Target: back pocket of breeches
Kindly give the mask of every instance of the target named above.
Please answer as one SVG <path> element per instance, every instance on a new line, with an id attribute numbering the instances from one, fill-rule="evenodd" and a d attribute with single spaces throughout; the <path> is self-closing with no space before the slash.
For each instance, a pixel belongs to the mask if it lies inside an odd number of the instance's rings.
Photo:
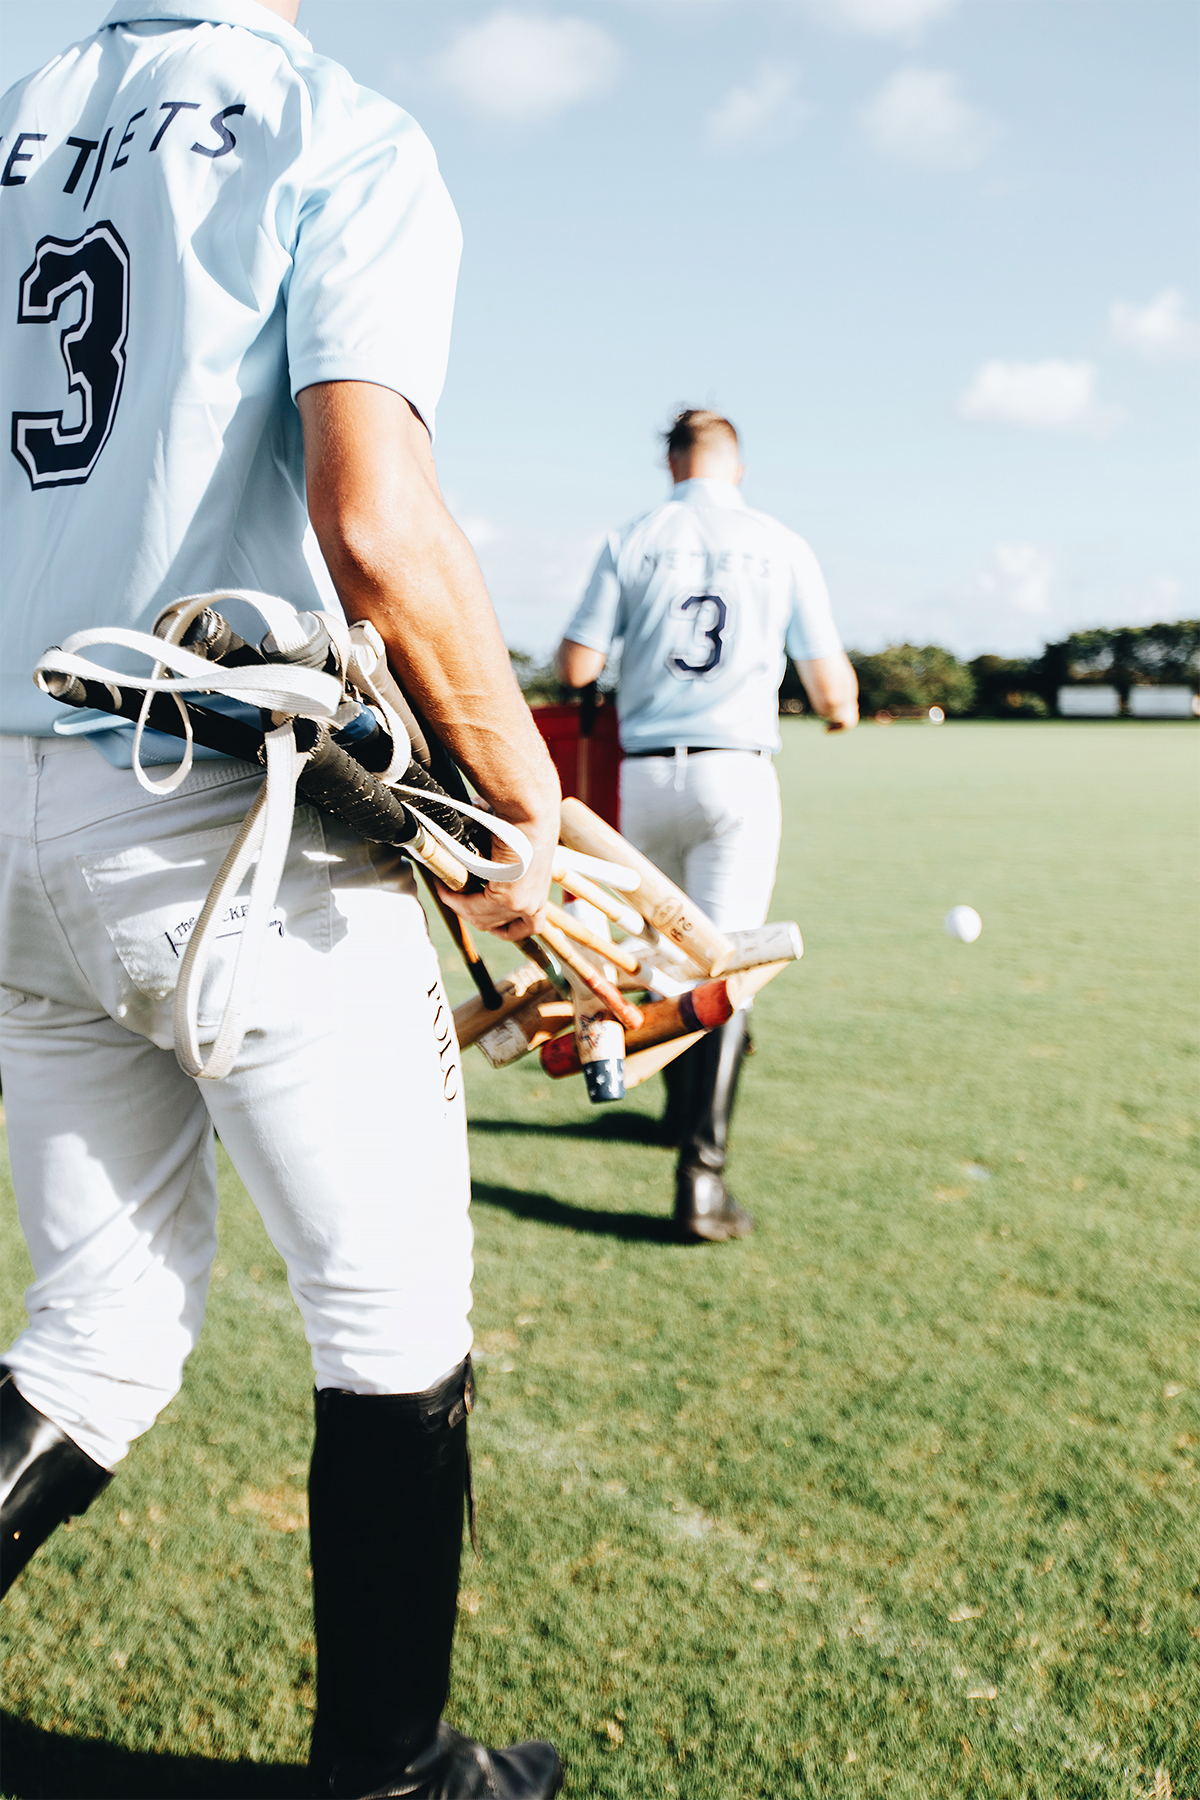
<path id="1" fill-rule="evenodd" d="M 167 1001 L 174 995 L 182 962 L 209 891 L 239 828 L 237 824 L 139 843 L 115 852 L 77 857 L 77 862 L 116 954 L 134 987 L 150 1000 Z M 273 960 L 287 939 L 301 939 L 319 952 L 329 949 L 331 904 L 328 860 L 320 818 L 312 808 L 296 808 L 287 862 L 262 947 L 263 961 Z M 213 926 L 209 960 L 200 995 L 198 1022 L 203 1031 L 215 1031 L 225 1006 L 242 937 L 254 868 Z"/>

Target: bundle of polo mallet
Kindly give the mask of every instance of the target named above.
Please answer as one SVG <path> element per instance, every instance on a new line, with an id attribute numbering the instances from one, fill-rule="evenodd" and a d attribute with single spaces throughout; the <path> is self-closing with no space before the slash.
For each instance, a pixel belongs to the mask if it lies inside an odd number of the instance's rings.
<path id="1" fill-rule="evenodd" d="M 538 939 L 525 942 L 530 961 L 454 1012 L 460 1045 L 477 1044 L 494 1067 L 506 1066 L 537 1050 L 545 1073 L 556 1079 L 582 1071 L 592 1103 L 618 1100 L 724 1021 L 803 951 L 798 927 L 789 921 L 726 935 L 645 857 L 578 799 L 562 802 L 561 844 L 552 872 L 568 904 L 547 906 L 548 923 Z M 469 961 L 474 948 L 460 926 L 454 933 Z M 614 941 L 613 927 L 625 935 Z"/>
<path id="2" fill-rule="evenodd" d="M 521 832 L 472 803 L 456 765 L 395 682 L 376 629 L 254 592 L 228 589 L 178 600 L 161 612 L 151 634 L 114 627 L 83 631 L 45 652 L 34 673 L 39 688 L 67 705 L 134 722 L 133 767 L 140 784 L 152 792 L 171 792 L 191 771 L 194 744 L 266 768 L 266 778 L 209 891 L 185 953 L 175 1000 L 175 1049 L 182 1066 L 195 1076 L 218 1080 L 232 1068 L 250 1021 L 254 976 L 282 877 L 297 794 L 369 840 L 395 846 L 420 865 L 479 992 L 454 1013 L 461 1047 L 476 1043 L 497 1068 L 538 1050 L 546 1073 L 556 1078 L 582 1071 L 592 1102 L 616 1101 L 741 1007 L 803 950 L 797 925 L 788 922 L 726 935 L 624 838 L 578 800 L 563 801 L 561 842 L 553 872 L 566 904 L 550 904 L 542 933 L 521 945 L 529 961 L 494 984 L 466 926 L 438 895 L 433 878 L 456 892 L 519 879 L 528 867 L 529 845 Z M 217 927 L 254 864 L 250 896 L 224 1014 L 207 1058 L 201 1052 L 197 1024 L 200 992 Z M 140 760 L 146 729 L 184 740 L 180 763 L 165 779 L 151 780 Z M 148 677 L 103 667 L 80 653 L 101 643 L 138 653 L 153 663 Z M 257 644 L 235 634 L 219 606 L 232 601 L 254 609 L 269 629 Z M 493 860 L 493 837 L 504 843 L 514 860 Z"/>

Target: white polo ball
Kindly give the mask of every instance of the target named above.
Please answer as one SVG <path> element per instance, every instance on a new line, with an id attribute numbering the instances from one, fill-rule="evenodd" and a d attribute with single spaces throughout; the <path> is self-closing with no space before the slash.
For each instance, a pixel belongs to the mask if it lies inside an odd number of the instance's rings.
<path id="1" fill-rule="evenodd" d="M 948 935 L 959 941 L 970 943 L 978 939 L 982 930 L 982 921 L 980 916 L 971 906 L 959 905 L 952 908 L 947 914 L 944 921 L 944 927 Z"/>

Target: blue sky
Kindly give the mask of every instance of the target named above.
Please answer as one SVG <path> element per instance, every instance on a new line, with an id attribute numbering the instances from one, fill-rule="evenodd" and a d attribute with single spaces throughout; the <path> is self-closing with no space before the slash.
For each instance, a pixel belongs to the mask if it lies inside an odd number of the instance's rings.
<path id="1" fill-rule="evenodd" d="M 1193 0 L 519 0 L 304 0 L 299 20 L 315 46 L 408 108 L 433 139 L 467 237 L 449 378 L 439 418 L 438 459 L 446 495 L 475 542 L 511 644 L 541 653 L 566 621 L 602 531 L 653 506 L 667 489 L 655 433 L 679 404 L 714 404 L 743 432 L 747 498 L 804 533 L 822 559 L 846 642 L 868 648 L 899 638 L 942 641 L 960 653 L 1027 651 L 1078 626 L 1200 614 L 1196 495 L 1200 378 L 1196 59 L 1200 13 Z M 1 1 L 0 69 L 4 86 L 105 16 L 95 0 Z"/>

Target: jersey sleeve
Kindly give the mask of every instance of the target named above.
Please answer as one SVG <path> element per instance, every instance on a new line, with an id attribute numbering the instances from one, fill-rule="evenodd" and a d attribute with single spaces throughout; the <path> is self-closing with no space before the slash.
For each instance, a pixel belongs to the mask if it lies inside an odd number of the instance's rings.
<path id="1" fill-rule="evenodd" d="M 789 656 L 798 661 L 812 661 L 842 653 L 843 646 L 833 618 L 828 590 L 818 561 L 810 546 L 800 537 L 791 537 L 793 590 L 792 604 L 786 637 L 786 648 Z"/>
<path id="2" fill-rule="evenodd" d="M 563 634 L 566 639 L 607 655 L 614 637 L 620 635 L 620 611 L 621 588 L 617 567 L 617 546 L 611 536 L 602 548 L 584 596 Z"/>
<path id="3" fill-rule="evenodd" d="M 306 150 L 287 300 L 287 346 L 292 395 L 317 382 L 363 380 L 395 390 L 416 408 L 431 434 L 445 374 L 461 242 L 460 225 L 430 144 L 413 120 L 389 101 L 346 80 L 313 96 L 310 140 Z"/>

